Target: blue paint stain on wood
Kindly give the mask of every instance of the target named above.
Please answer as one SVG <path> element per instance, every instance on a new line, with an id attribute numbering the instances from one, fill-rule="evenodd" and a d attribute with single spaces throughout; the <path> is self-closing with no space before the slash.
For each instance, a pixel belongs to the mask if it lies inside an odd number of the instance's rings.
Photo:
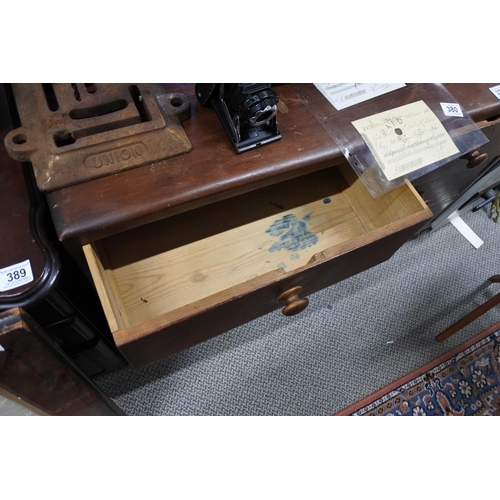
<path id="1" fill-rule="evenodd" d="M 277 220 L 265 231 L 272 236 L 280 238 L 269 249 L 270 252 L 275 252 L 283 249 L 295 252 L 315 245 L 318 241 L 318 237 L 307 230 L 306 223 L 310 220 L 312 213 L 303 217 L 302 220 L 297 220 L 295 214 L 288 214 Z"/>

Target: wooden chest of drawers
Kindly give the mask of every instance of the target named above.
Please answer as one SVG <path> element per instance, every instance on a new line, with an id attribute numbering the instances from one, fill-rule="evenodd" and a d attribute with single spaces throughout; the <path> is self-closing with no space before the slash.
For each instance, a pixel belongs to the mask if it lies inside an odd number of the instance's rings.
<path id="1" fill-rule="evenodd" d="M 117 346 L 133 366 L 143 366 L 281 307 L 286 315 L 300 312 L 307 304 L 308 295 L 386 260 L 432 218 L 433 214 L 424 201 L 434 203 L 439 194 L 439 185 L 450 181 L 451 173 L 444 179 L 421 181 L 418 190 L 409 183 L 386 195 L 373 199 L 342 156 L 337 146 L 287 84 L 275 88 L 280 97 L 279 121 L 282 140 L 238 156 L 213 111 L 199 106 L 194 97 L 194 85 L 177 85 L 167 90 L 187 94 L 193 102 L 193 116 L 183 124 L 194 149 L 189 154 L 50 193 L 47 198 L 58 235 L 78 260 L 82 248 Z M 483 94 L 483 101 L 469 103 L 469 112 L 484 120 L 500 111 L 493 95 Z M 467 164 L 467 160 L 455 160 L 460 167 Z"/>
<path id="2" fill-rule="evenodd" d="M 133 366 L 141 366 L 213 336 L 280 307 L 287 316 L 299 312 L 308 304 L 304 296 L 388 259 L 432 214 L 410 184 L 374 200 L 349 165 L 316 172 L 104 238 L 83 247 L 117 345 Z"/>

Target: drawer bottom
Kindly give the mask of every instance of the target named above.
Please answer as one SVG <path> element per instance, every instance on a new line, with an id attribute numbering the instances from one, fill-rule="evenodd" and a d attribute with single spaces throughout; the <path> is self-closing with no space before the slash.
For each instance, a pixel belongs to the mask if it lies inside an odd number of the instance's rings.
<path id="1" fill-rule="evenodd" d="M 188 212 L 100 240 L 84 247 L 88 262 L 117 345 L 126 348 L 130 360 L 130 344 L 140 343 L 148 336 L 148 351 L 153 346 L 161 355 L 172 350 L 166 347 L 175 337 L 182 346 L 182 323 L 195 317 L 201 320 L 206 312 L 231 302 L 232 309 L 218 309 L 230 319 L 218 317 L 215 324 L 201 326 L 210 336 L 237 322 L 246 321 L 280 306 L 275 298 L 290 285 L 309 283 L 311 275 L 317 275 L 320 265 L 326 271 L 334 260 L 360 247 L 370 254 L 369 247 L 385 237 L 387 245 L 377 255 L 364 255 L 363 259 L 372 265 L 389 257 L 404 241 L 389 236 L 396 234 L 409 238 L 404 230 L 415 226 L 430 217 L 431 213 L 410 184 L 376 199 L 372 198 L 348 165 L 337 168 L 327 169 Z M 336 271 L 329 271 L 326 280 L 331 284 L 344 274 L 335 262 Z M 234 302 L 256 293 L 255 297 L 243 309 Z M 353 270 L 365 268 L 363 261 L 350 266 L 347 261 L 343 266 Z M 304 292 L 309 293 L 314 286 L 305 285 Z M 317 276 L 317 282 L 324 282 L 323 277 Z"/>

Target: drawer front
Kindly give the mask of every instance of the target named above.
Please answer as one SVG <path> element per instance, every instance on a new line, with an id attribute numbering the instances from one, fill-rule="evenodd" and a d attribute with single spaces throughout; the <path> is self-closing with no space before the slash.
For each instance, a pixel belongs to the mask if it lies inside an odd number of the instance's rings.
<path id="1" fill-rule="evenodd" d="M 379 239 L 363 246 L 356 247 L 357 242 L 353 241 L 350 249 L 331 259 L 319 259 L 308 268 L 290 275 L 286 273 L 271 284 L 260 286 L 258 282 L 250 283 L 238 290 L 233 290 L 233 296 L 213 307 L 204 308 L 203 301 L 192 305 L 193 310 L 191 315 L 185 319 L 165 325 L 161 317 L 135 328 L 117 331 L 114 335 L 117 345 L 132 366 L 139 368 L 197 344 L 270 312 L 283 308 L 284 304 L 276 300 L 281 293 L 298 285 L 302 287 L 301 296 L 305 297 L 309 294 L 336 283 L 376 265 L 388 259 L 409 239 L 414 235 L 425 221 L 421 221 L 396 233 L 388 234 L 381 232 Z"/>
<path id="2" fill-rule="evenodd" d="M 436 217 L 448 206 L 478 178 L 489 170 L 500 154 L 500 119 L 493 122 L 485 121 L 477 124 L 490 141 L 478 149 L 479 154 L 487 154 L 487 158 L 484 162 L 474 166 L 466 159 L 457 159 L 411 182 L 415 187 Z"/>
<path id="3" fill-rule="evenodd" d="M 300 312 L 306 304 L 305 296 L 369 268 L 387 259 L 431 217 L 431 213 L 410 183 L 374 200 L 351 168 L 346 165 L 317 172 L 232 199 L 100 240 L 83 248 L 116 344 L 130 363 L 136 367 L 144 366 L 286 305 L 284 314 Z M 300 296 L 292 290 L 301 286 Z"/>

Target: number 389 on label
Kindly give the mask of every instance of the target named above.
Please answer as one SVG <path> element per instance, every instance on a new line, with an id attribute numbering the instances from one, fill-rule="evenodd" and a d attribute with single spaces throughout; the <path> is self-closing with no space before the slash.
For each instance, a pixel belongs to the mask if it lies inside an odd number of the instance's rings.
<path id="1" fill-rule="evenodd" d="M 21 269 L 6 274 L 8 283 L 9 282 L 13 282 L 12 281 L 21 279 L 26 277 L 27 274 L 25 269 Z"/>
<path id="2" fill-rule="evenodd" d="M 30 261 L 26 259 L 26 261 L 19 263 L 0 269 L 0 292 L 4 292 L 24 285 L 33 281 L 34 279 Z"/>

